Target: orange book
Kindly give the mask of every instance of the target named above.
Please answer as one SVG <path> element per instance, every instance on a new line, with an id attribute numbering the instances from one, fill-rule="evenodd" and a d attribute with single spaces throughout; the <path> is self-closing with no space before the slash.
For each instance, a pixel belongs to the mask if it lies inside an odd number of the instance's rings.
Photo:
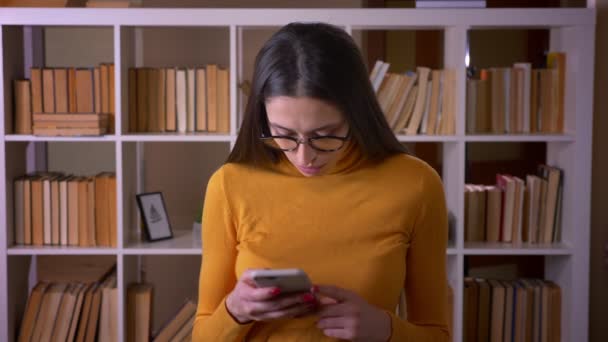
<path id="1" fill-rule="evenodd" d="M 88 198 L 89 200 L 87 182 L 85 178 L 81 178 L 78 183 L 78 199 L 79 197 L 78 206 L 78 245 L 81 247 L 90 247 L 89 243 L 88 214 Z"/>
<path id="2" fill-rule="evenodd" d="M 207 127 L 209 132 L 218 132 L 218 92 L 217 88 L 218 84 L 218 65 L 212 64 L 207 66 L 206 71 L 207 77 L 206 81 L 207 91 Z"/>
<path id="3" fill-rule="evenodd" d="M 18 342 L 28 342 L 31 340 L 39 313 L 44 295 L 44 294 L 49 286 L 49 283 L 43 282 L 39 282 L 32 291 L 28 300 L 20 330 L 18 340 Z"/>
<path id="4" fill-rule="evenodd" d="M 30 77 L 31 79 L 31 89 L 32 111 L 34 113 L 42 113 L 43 111 L 42 99 L 43 95 L 42 86 L 42 70 L 39 68 L 31 68 L 31 73 Z"/>
<path id="5" fill-rule="evenodd" d="M 51 113 L 56 111 L 55 107 L 55 103 L 54 74 L 53 69 L 46 68 L 42 70 L 43 107 L 43 111 L 47 113 Z"/>
<path id="6" fill-rule="evenodd" d="M 64 68 L 53 69 L 54 75 L 54 90 L 55 112 L 60 113 L 68 113 L 68 101 L 69 103 L 68 94 L 68 70 Z"/>
<path id="7" fill-rule="evenodd" d="M 137 68 L 137 73 L 137 128 L 136 132 L 146 132 L 148 129 L 148 102 L 147 98 L 148 94 L 147 92 L 148 88 L 148 72 L 147 68 Z"/>
<path id="8" fill-rule="evenodd" d="M 145 131 L 150 132 L 159 132 L 158 112 L 157 99 L 159 73 L 159 69 L 155 68 L 147 69 L 147 80 L 146 99 L 148 111 L 147 116 L 147 127 Z"/>
<path id="9" fill-rule="evenodd" d="M 79 178 L 77 177 L 72 177 L 68 182 L 68 246 L 79 246 L 79 188 L 78 190 Z"/>
<path id="10" fill-rule="evenodd" d="M 96 190 L 95 185 L 94 178 L 90 177 L 85 180 L 87 191 L 87 214 L 88 246 L 93 247 L 97 246 L 96 237 L 96 231 L 95 212 L 96 200 L 95 202 Z"/>
<path id="11" fill-rule="evenodd" d="M 117 245 L 117 216 L 116 209 L 117 211 L 116 192 L 116 174 L 111 174 L 108 179 L 107 187 L 108 197 L 108 214 L 110 234 L 110 246 L 116 249 Z"/>
<path id="12" fill-rule="evenodd" d="M 109 88 L 108 92 L 108 101 L 109 103 L 108 108 L 110 116 L 108 130 L 109 134 L 114 132 L 115 118 L 115 70 L 114 65 L 112 62 L 108 67 L 108 84 Z"/>
<path id="13" fill-rule="evenodd" d="M 25 177 L 23 185 L 24 203 L 23 205 L 24 209 L 24 216 L 23 220 L 24 230 L 24 245 L 32 245 L 32 201 L 31 203 L 32 195 L 32 181 L 31 177 Z"/>
<path id="14" fill-rule="evenodd" d="M 134 68 L 130 68 L 128 72 L 128 100 L 129 118 L 128 122 L 129 124 L 128 128 L 128 132 L 137 132 L 137 119 L 138 115 L 137 110 L 138 110 L 137 103 L 137 70 Z"/>
<path id="15" fill-rule="evenodd" d="M 564 105 L 565 97 L 566 66 L 566 57 L 565 53 L 559 52 L 550 52 L 547 56 L 547 67 L 553 69 L 557 69 L 557 99 L 556 103 L 557 107 L 557 113 L 556 128 L 555 133 L 564 133 L 564 113 L 565 109 Z"/>
<path id="16" fill-rule="evenodd" d="M 59 245 L 60 223 L 60 209 L 59 186 L 59 179 L 57 177 L 51 180 L 51 245 Z"/>
<path id="17" fill-rule="evenodd" d="M 107 204 L 107 182 L 108 182 L 106 174 L 102 173 L 97 175 L 94 180 L 95 184 L 95 203 L 96 201 L 95 210 L 95 218 L 96 230 L 95 234 L 98 246 L 109 247 L 110 245 L 110 234 L 108 213 Z"/>
<path id="18" fill-rule="evenodd" d="M 225 133 L 229 133 L 230 129 L 230 102 L 229 79 L 229 71 L 226 69 L 218 69 L 217 78 L 217 91 L 218 127 L 218 132 Z"/>
<path id="19" fill-rule="evenodd" d="M 76 111 L 79 113 L 93 113 L 95 109 L 94 100 L 94 84 L 93 69 L 76 69 Z"/>
<path id="20" fill-rule="evenodd" d="M 19 134 L 32 134 L 32 117 L 30 84 L 30 80 L 14 80 L 15 114 L 14 133 Z"/>
<path id="21" fill-rule="evenodd" d="M 177 128 L 176 96 L 176 68 L 166 68 L 166 98 L 165 102 L 166 106 L 165 113 L 165 131 L 175 132 Z"/>
<path id="22" fill-rule="evenodd" d="M 195 111 L 196 115 L 196 131 L 207 131 L 207 111 L 206 88 L 206 72 L 204 68 L 196 68 L 196 107 Z"/>
<path id="23" fill-rule="evenodd" d="M 157 69 L 156 97 L 156 108 L 157 120 L 156 118 L 157 126 L 157 132 L 165 132 L 165 126 L 164 124 L 166 120 L 166 69 L 162 68 Z"/>
<path id="24" fill-rule="evenodd" d="M 32 179 L 32 194 L 31 198 L 32 206 L 32 244 L 38 246 L 42 246 L 44 241 L 44 225 L 43 202 L 43 180 L 41 176 L 36 178 Z"/>
<path id="25" fill-rule="evenodd" d="M 108 65 L 102 63 L 100 66 L 100 82 L 101 92 L 100 90 L 101 98 L 100 100 L 101 104 L 101 113 L 109 113 L 110 111 L 109 104 L 110 106 L 109 97 L 109 74 Z"/>
<path id="26" fill-rule="evenodd" d="M 69 68 L 68 71 L 68 109 L 70 113 L 77 113 L 77 94 L 76 87 L 77 89 L 76 74 L 76 68 Z"/>
<path id="27" fill-rule="evenodd" d="M 101 113 L 101 82 L 100 67 L 95 67 L 94 70 L 94 112 L 97 113 Z"/>

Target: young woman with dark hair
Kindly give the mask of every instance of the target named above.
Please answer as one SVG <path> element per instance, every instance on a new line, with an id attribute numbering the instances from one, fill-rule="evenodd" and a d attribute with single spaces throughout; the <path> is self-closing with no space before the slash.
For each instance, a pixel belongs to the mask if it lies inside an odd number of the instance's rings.
<path id="1" fill-rule="evenodd" d="M 227 161 L 211 178 L 208 184 L 202 221 L 204 242 L 197 314 L 193 331 L 193 341 L 318 341 L 340 339 L 359 341 L 448 341 L 447 286 L 445 256 L 447 241 L 447 215 L 441 179 L 426 163 L 408 154 L 392 133 L 379 106 L 360 52 L 350 36 L 340 29 L 323 23 L 292 23 L 282 28 L 263 46 L 256 59 L 251 91 L 237 141 Z M 307 273 L 315 284 L 307 293 L 281 294 L 278 288 L 256 287 L 250 275 L 253 269 L 300 268 Z M 401 319 L 393 313 L 403 289 L 407 299 L 407 320 Z"/>

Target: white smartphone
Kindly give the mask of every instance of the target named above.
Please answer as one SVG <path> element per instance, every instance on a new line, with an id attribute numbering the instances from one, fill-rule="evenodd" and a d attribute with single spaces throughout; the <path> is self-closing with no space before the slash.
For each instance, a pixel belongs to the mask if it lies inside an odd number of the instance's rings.
<path id="1" fill-rule="evenodd" d="M 300 269 L 270 269 L 268 270 L 256 270 L 252 271 L 252 277 L 257 287 L 277 287 L 281 289 L 282 293 L 305 292 L 310 291 L 312 284 L 306 273 Z"/>

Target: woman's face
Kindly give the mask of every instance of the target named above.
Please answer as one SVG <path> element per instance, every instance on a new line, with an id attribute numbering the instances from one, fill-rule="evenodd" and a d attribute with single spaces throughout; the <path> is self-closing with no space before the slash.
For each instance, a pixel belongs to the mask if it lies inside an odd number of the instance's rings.
<path id="1" fill-rule="evenodd" d="M 280 96 L 268 99 L 265 104 L 271 136 L 289 136 L 304 141 L 310 137 L 332 136 L 345 137 L 348 133 L 349 127 L 343 114 L 334 106 L 324 101 L 308 97 L 298 97 Z M 345 147 L 333 152 L 324 152 L 316 150 L 307 143 L 302 143 L 293 151 L 283 151 L 289 161 L 299 170 L 301 174 L 307 177 L 322 175 L 333 167 L 341 157 Z"/>

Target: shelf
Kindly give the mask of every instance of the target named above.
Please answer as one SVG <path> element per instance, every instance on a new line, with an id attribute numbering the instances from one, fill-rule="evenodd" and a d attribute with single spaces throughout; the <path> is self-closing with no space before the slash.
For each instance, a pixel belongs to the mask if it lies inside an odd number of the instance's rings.
<path id="1" fill-rule="evenodd" d="M 11 134 L 4 137 L 6 141 L 36 142 L 69 142 L 73 141 L 80 142 L 97 142 L 116 141 L 117 137 L 114 135 L 92 136 L 78 137 L 48 137 L 44 136 L 24 135 Z"/>
<path id="2" fill-rule="evenodd" d="M 114 248 L 105 248 L 100 247 L 90 248 L 77 247 L 59 246 L 42 246 L 38 247 L 28 246 L 12 246 L 7 249 L 7 255 L 115 255 L 119 252 Z"/>
<path id="3" fill-rule="evenodd" d="M 179 134 L 169 133 L 151 133 L 149 134 L 143 134 L 123 135 L 118 138 L 122 141 L 137 142 L 187 142 L 191 141 L 198 142 L 230 142 L 236 139 L 236 137 L 230 135 L 222 134 L 198 133 Z"/>
<path id="4" fill-rule="evenodd" d="M 123 254 L 128 255 L 201 255 L 202 251 L 200 243 L 194 241 L 190 230 L 173 230 L 174 236 L 172 239 L 150 242 L 136 242 L 128 244 L 123 250 Z"/>
<path id="5" fill-rule="evenodd" d="M 470 142 L 575 142 L 575 137 L 571 135 L 498 135 L 465 135 L 465 141 Z"/>
<path id="6" fill-rule="evenodd" d="M 156 8 L 102 9 L 76 8 L 51 8 L 47 9 L 11 8 L 10 11 L 0 11 L 0 22 L 6 25 L 96 25 L 105 26 L 114 24 L 136 26 L 210 26 L 225 26 L 232 25 L 258 27 L 281 26 L 294 21 L 321 21 L 330 22 L 336 25 L 350 25 L 354 28 L 392 29 L 396 28 L 469 26 L 474 28 L 483 27 L 565 27 L 575 25 L 595 25 L 596 19 L 594 11 L 587 9 L 427 9 L 326 9 L 273 9 L 269 8 L 259 9 L 184 9 Z"/>
<path id="7" fill-rule="evenodd" d="M 406 135 L 400 134 L 396 135 L 397 139 L 401 142 L 457 142 L 460 138 L 457 136 L 433 135 Z"/>
<path id="8" fill-rule="evenodd" d="M 562 243 L 554 244 L 534 244 L 524 243 L 520 244 L 504 243 L 471 242 L 470 242 L 465 242 L 464 255 L 570 255 L 573 253 L 572 248 L 567 245 Z"/>

